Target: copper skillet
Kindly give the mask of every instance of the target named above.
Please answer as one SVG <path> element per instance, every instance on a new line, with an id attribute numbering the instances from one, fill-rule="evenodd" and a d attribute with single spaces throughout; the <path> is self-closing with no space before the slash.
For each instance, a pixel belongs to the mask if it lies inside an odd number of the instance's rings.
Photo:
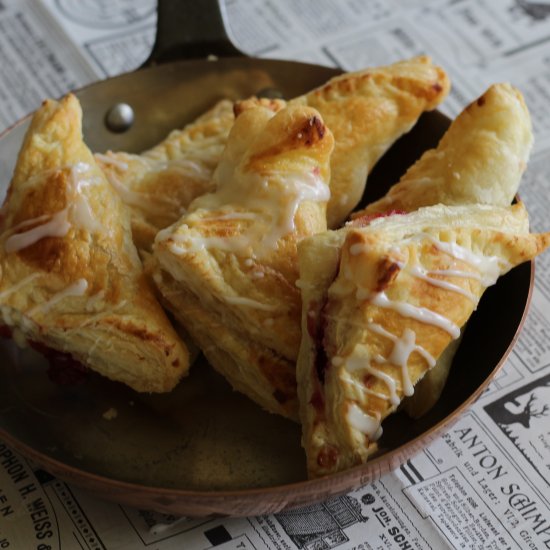
<path id="1" fill-rule="evenodd" d="M 56 387 L 47 380 L 43 361 L 31 351 L 20 352 L 7 342 L 0 346 L 0 437 L 42 468 L 105 499 L 137 507 L 190 516 L 226 515 L 239 516 L 269 513 L 318 501 L 370 482 L 403 463 L 454 422 L 489 384 L 515 343 L 530 299 L 534 273 L 532 262 L 515 269 L 487 291 L 464 336 L 442 399 L 430 413 L 416 422 L 399 413 L 386 420 L 380 455 L 365 465 L 321 479 L 307 481 L 298 425 L 266 413 L 232 390 L 199 358 L 190 377 L 168 396 L 143 396 L 92 375 L 83 385 L 69 389 Z M 148 68 L 92 85 L 76 92 L 83 106 L 85 139 L 94 151 L 115 150 L 140 151 L 160 141 L 170 130 L 185 124 L 221 98 L 242 98 L 269 88 L 280 91 L 284 97 L 293 97 L 321 84 L 341 71 L 308 64 L 245 58 L 232 46 L 225 33 L 217 0 L 183 1 L 161 0 L 159 4 L 158 38 Z M 380 196 L 425 149 L 435 146 L 450 121 L 437 111 L 423 116 L 414 129 L 389 151 L 370 176 L 364 203 Z M 28 117 L 0 137 L 0 191 L 6 188 L 18 148 L 28 124 Z M 126 132 L 111 132 L 103 122 L 110 109 L 121 100 L 132 107 L 136 120 Z M 101 416 L 108 408 L 117 408 L 118 419 L 108 422 Z M 204 60 L 212 52 L 221 57 L 215 61 Z M 175 62 L 187 55 L 200 59 Z"/>

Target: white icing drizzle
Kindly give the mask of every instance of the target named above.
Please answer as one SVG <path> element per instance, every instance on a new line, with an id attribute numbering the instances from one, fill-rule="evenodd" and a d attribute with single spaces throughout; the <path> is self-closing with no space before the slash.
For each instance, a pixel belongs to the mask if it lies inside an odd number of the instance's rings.
<path id="1" fill-rule="evenodd" d="M 229 219 L 230 213 L 226 211 L 218 216 L 213 212 L 229 206 L 246 211 L 235 211 L 235 219 L 247 219 L 252 222 L 239 234 L 227 237 L 204 237 L 200 235 L 166 233 L 158 236 L 159 240 L 168 239 L 178 244 L 169 247 L 172 252 L 180 255 L 201 250 L 214 248 L 242 255 L 251 251 L 259 256 L 276 248 L 279 240 L 295 231 L 294 219 L 300 204 L 305 201 L 326 202 L 330 197 L 329 187 L 320 176 L 317 168 L 308 172 L 298 173 L 273 171 L 260 178 L 257 174 L 241 174 L 220 187 L 217 192 L 204 195 L 193 202 L 190 209 L 194 212 L 202 208 L 213 213 L 210 219 L 207 214 L 201 221 L 212 219 Z M 188 229 L 181 225 L 180 229 Z"/>
<path id="2" fill-rule="evenodd" d="M 388 400 L 388 396 L 380 392 L 371 389 L 365 386 L 362 382 L 358 381 L 351 377 L 347 371 L 341 372 L 342 381 L 346 382 L 346 383 L 355 387 L 359 392 L 359 394 L 365 394 L 373 396 L 384 400 Z"/>
<path id="3" fill-rule="evenodd" d="M 7 297 L 25 286 L 41 275 L 40 273 L 34 273 L 19 281 L 18 283 L 1 292 L 0 295 L 0 301 L 4 300 Z"/>
<path id="4" fill-rule="evenodd" d="M 436 364 L 436 360 L 426 349 L 419 345 L 413 342 L 414 346 L 409 353 L 409 354 L 415 351 L 419 353 L 426 361 L 430 369 Z M 368 329 L 379 334 L 385 336 L 395 343 L 400 340 L 396 335 L 386 330 L 380 325 L 376 323 L 368 323 Z M 407 328 L 406 331 L 408 330 L 413 333 L 414 340 L 416 340 L 416 336 L 413 330 Z M 382 361 L 386 361 L 386 359 L 382 357 Z M 400 361 L 401 363 L 404 361 Z M 408 361 L 408 355 L 407 358 Z"/>
<path id="5" fill-rule="evenodd" d="M 74 194 L 74 200 L 62 210 L 52 214 L 47 214 L 26 220 L 10 229 L 12 235 L 6 239 L 4 247 L 7 253 L 16 252 L 34 244 L 44 238 L 49 237 L 65 237 L 73 224 L 91 232 L 101 232 L 104 228 L 94 215 L 83 191 L 84 187 L 100 180 L 96 175 L 86 179 L 82 175 L 90 172 L 91 166 L 85 163 L 80 162 L 74 165 L 62 167 L 57 171 L 70 170 L 71 182 Z M 17 233 L 19 230 L 34 224 L 39 224 L 29 230 Z"/>
<path id="6" fill-rule="evenodd" d="M 272 249 L 276 247 L 278 240 L 284 236 L 291 233 L 295 230 L 294 219 L 300 203 L 304 201 L 327 202 L 330 198 L 330 190 L 327 184 L 320 178 L 318 174 L 313 172 L 301 174 L 282 174 L 283 189 L 276 189 L 276 196 L 270 198 L 277 200 L 282 196 L 287 201 L 279 211 L 281 215 L 277 221 L 271 227 L 271 231 L 262 238 L 262 244 Z M 268 204 L 268 211 L 273 208 L 273 204 Z"/>
<path id="7" fill-rule="evenodd" d="M 50 214 L 43 214 L 45 215 L 38 216 L 34 218 L 28 219 L 8 229 L 8 232 L 14 233 L 18 232 L 26 227 L 48 221 L 53 216 Z"/>
<path id="8" fill-rule="evenodd" d="M 501 260 L 496 256 L 485 256 L 481 254 L 477 254 L 455 243 L 449 242 L 444 242 L 429 236 L 430 239 L 438 249 L 446 253 L 455 258 L 475 267 L 481 273 L 481 282 L 486 287 L 493 285 L 501 274 Z"/>
<path id="9" fill-rule="evenodd" d="M 391 352 L 387 360 L 390 363 L 398 366 L 401 368 L 402 378 L 402 388 L 405 396 L 411 396 L 414 392 L 414 387 L 410 378 L 407 365 L 410 354 L 415 350 L 415 344 L 416 336 L 415 332 L 408 328 L 403 331 L 401 338 L 396 338 Z"/>
<path id="10" fill-rule="evenodd" d="M 66 297 L 79 296 L 83 296 L 88 288 L 88 284 L 87 280 L 81 278 L 61 291 L 57 293 L 47 301 L 32 308 L 25 314 L 28 316 L 32 316 L 37 313 L 40 312 L 44 313 Z"/>
<path id="11" fill-rule="evenodd" d="M 432 285 L 461 294 L 476 304 L 478 300 L 477 297 L 472 293 L 459 286 L 444 280 L 434 278 L 429 276 L 434 272 L 428 272 L 419 265 L 405 267 L 405 271 L 415 277 L 425 281 Z"/>
<path id="12" fill-rule="evenodd" d="M 351 426 L 367 436 L 372 441 L 376 441 L 382 434 L 382 428 L 379 418 L 366 414 L 356 403 L 349 403 L 347 414 L 348 421 Z"/>
<path id="13" fill-rule="evenodd" d="M 96 177 L 88 179 L 82 177 L 82 175 L 90 171 L 91 166 L 84 163 L 78 163 L 71 167 L 71 174 L 72 182 L 76 194 L 75 199 L 70 208 L 71 217 L 74 224 L 86 230 L 91 233 L 104 231 L 104 227 L 94 215 L 91 209 L 88 201 L 83 193 L 83 187 L 100 179 Z"/>
<path id="14" fill-rule="evenodd" d="M 49 221 L 24 232 L 15 234 L 7 238 L 4 245 L 6 253 L 16 252 L 34 244 L 40 240 L 47 237 L 62 237 L 66 236 L 71 226 L 68 220 L 68 209 L 66 208 L 51 216 Z M 29 220 L 29 225 L 34 221 L 43 219 L 43 216 L 34 220 Z"/>
<path id="15" fill-rule="evenodd" d="M 356 371 L 364 371 L 381 380 L 385 383 L 389 391 L 389 399 L 392 404 L 395 405 L 399 404 L 400 400 L 397 394 L 397 390 L 396 381 L 390 376 L 379 369 L 371 366 L 368 354 L 352 354 L 351 356 L 344 358 L 344 367 L 350 374 Z M 366 348 L 360 344 L 355 349 L 359 348 L 358 351 L 366 351 Z"/>
<path id="16" fill-rule="evenodd" d="M 444 330 L 450 334 L 455 340 L 460 334 L 460 328 L 450 320 L 444 316 L 427 308 L 415 306 L 399 301 L 394 301 L 388 298 L 385 292 L 370 293 L 363 289 L 359 288 L 356 295 L 359 300 L 367 299 L 376 306 L 393 310 L 405 317 L 411 318 L 426 324 L 431 324 Z"/>
<path id="17" fill-rule="evenodd" d="M 277 309 L 276 306 L 262 303 L 258 301 L 249 298 L 238 296 L 228 296 L 223 298 L 227 303 L 235 305 L 239 305 L 253 308 L 265 311 L 274 311 Z"/>

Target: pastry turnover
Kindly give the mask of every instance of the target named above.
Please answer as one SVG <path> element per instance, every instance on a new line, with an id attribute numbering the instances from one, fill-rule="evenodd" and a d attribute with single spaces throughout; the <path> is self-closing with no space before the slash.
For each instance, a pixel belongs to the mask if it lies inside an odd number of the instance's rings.
<path id="1" fill-rule="evenodd" d="M 342 470 L 363 462 L 376 450 L 376 441 L 382 433 L 381 421 L 397 408 L 403 397 L 413 394 L 415 385 L 432 366 L 451 341 L 459 336 L 461 328 L 475 309 L 483 291 L 511 268 L 534 257 L 550 244 L 550 234 L 534 235 L 529 233 L 527 215 L 522 203 L 510 207 L 474 206 L 432 206 L 407 214 L 397 214 L 372 220 L 364 227 L 351 226 L 305 239 L 299 244 L 300 280 L 303 301 L 302 342 L 297 370 L 300 411 L 309 474 L 314 477 Z"/>
<path id="2" fill-rule="evenodd" d="M 508 84 L 495 84 L 468 106 L 453 122 L 436 149 L 427 151 L 390 190 L 384 197 L 352 215 L 353 219 L 388 211 L 413 211 L 423 206 L 438 204 L 453 205 L 478 204 L 509 205 L 516 193 L 529 156 L 533 141 L 530 115 L 520 92 Z M 439 398 L 451 366 L 454 353 L 459 345 L 456 339 L 421 381 L 414 395 L 404 401 L 403 408 L 411 416 L 418 417 L 428 411 Z"/>
<path id="3" fill-rule="evenodd" d="M 97 165 L 92 155 L 81 139 L 81 106 L 72 94 L 58 102 L 47 100 L 36 113 L 25 138 L 2 211 L 0 243 L 0 319 L 18 342 L 27 342 L 42 349 L 55 350 L 115 381 L 123 382 L 138 391 L 159 392 L 171 390 L 188 368 L 188 355 L 153 294 L 143 273 L 136 249 L 132 242 L 129 214 Z"/>
<path id="4" fill-rule="evenodd" d="M 173 130 L 166 139 L 153 148 L 139 155 L 122 152 L 110 152 L 96 155 L 96 160 L 126 205 L 131 208 L 133 239 L 139 249 L 149 250 L 157 232 L 177 221 L 195 197 L 214 190 L 212 176 L 222 154 L 229 132 L 234 120 L 233 101 L 222 100 L 204 114 L 181 130 Z"/>
<path id="5" fill-rule="evenodd" d="M 520 92 L 508 84 L 497 84 L 492 86 L 481 96 L 467 107 L 453 122 L 436 148 L 425 152 L 422 156 L 390 190 L 383 198 L 370 204 L 364 209 L 353 214 L 353 219 L 369 214 L 394 210 L 412 211 L 424 206 L 439 204 L 453 205 L 468 204 L 489 204 L 505 206 L 512 202 L 527 164 L 533 141 L 530 115 Z"/>
<path id="6" fill-rule="evenodd" d="M 185 327 L 214 367 L 238 390 L 242 391 L 268 410 L 290 417 L 297 417 L 295 362 L 299 350 L 301 302 L 297 286 L 297 242 L 304 237 L 326 230 L 326 203 L 329 197 L 329 160 L 333 145 L 333 137 L 316 111 L 308 107 L 294 106 L 285 108 L 276 113 L 265 107 L 246 108 L 237 118 L 231 131 L 225 151 L 215 174 L 216 192 L 196 199 L 179 222 L 158 233 L 153 250 L 159 267 L 154 277 L 167 306 Z"/>
<path id="7" fill-rule="evenodd" d="M 378 160 L 399 137 L 410 130 L 424 111 L 434 109 L 447 95 L 450 85 L 447 75 L 441 68 L 434 66 L 428 57 L 420 56 L 410 60 L 398 62 L 388 66 L 367 69 L 356 73 L 347 73 L 332 79 L 322 86 L 289 102 L 293 104 L 309 105 L 319 111 L 325 123 L 334 135 L 335 146 L 331 161 L 331 196 L 327 209 L 327 221 L 330 228 L 337 227 L 346 219 L 362 197 L 368 174 Z"/>

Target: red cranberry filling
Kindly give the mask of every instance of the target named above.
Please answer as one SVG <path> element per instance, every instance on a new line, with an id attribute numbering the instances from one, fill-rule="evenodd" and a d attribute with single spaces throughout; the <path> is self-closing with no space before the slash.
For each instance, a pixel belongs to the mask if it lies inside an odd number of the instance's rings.
<path id="1" fill-rule="evenodd" d="M 369 225 L 369 223 L 375 219 L 380 218 L 387 217 L 395 215 L 403 215 L 408 213 L 402 210 L 388 210 L 390 211 L 380 213 L 366 214 L 353 218 L 349 225 L 356 227 L 363 227 Z"/>
<path id="2" fill-rule="evenodd" d="M 73 386 L 82 383 L 88 375 L 89 369 L 81 363 L 73 358 L 69 353 L 65 353 L 48 347 L 43 344 L 36 342 L 30 342 L 30 346 L 44 356 L 49 361 L 49 367 L 47 373 L 50 380 L 55 383 L 62 386 Z"/>
<path id="3" fill-rule="evenodd" d="M 323 396 L 322 396 L 320 391 L 315 391 L 312 396 L 310 402 L 310 403 L 317 412 L 318 413 L 322 413 L 324 410 L 324 401 Z"/>
<path id="4" fill-rule="evenodd" d="M 339 454 L 338 449 L 331 445 L 326 444 L 322 447 L 318 454 L 317 458 L 317 462 L 320 467 L 329 468 L 333 468 L 337 463 Z"/>
<path id="5" fill-rule="evenodd" d="M 315 314 L 315 303 L 309 307 L 307 325 L 308 332 L 315 345 L 314 358 L 314 367 L 317 378 L 321 384 L 324 384 L 325 378 L 325 372 L 329 365 L 329 363 L 324 344 L 324 337 L 326 326 L 326 321 L 323 307 L 319 315 Z"/>

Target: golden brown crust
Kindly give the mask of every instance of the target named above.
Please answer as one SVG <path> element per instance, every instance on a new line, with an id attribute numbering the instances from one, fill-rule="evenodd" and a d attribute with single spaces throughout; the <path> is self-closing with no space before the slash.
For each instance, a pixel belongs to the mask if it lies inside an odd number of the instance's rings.
<path id="1" fill-rule="evenodd" d="M 49 100 L 37 111 L 23 144 L 5 205 L 0 240 L 0 308 L 3 322 L 31 342 L 68 353 L 81 363 L 114 380 L 122 381 L 139 391 L 169 391 L 188 369 L 188 354 L 156 301 L 145 277 L 131 237 L 128 213 L 94 161 L 93 156 L 82 141 L 80 107 L 75 97 L 69 94 L 59 102 Z"/>
<path id="2" fill-rule="evenodd" d="M 334 78 L 319 88 L 291 101 L 290 104 L 301 104 L 308 105 L 318 110 L 326 124 L 334 134 L 335 148 L 331 160 L 331 197 L 327 210 L 327 223 L 330 228 L 338 227 L 358 203 L 363 193 L 368 174 L 378 160 L 399 137 L 411 129 L 423 111 L 434 109 L 446 96 L 450 86 L 446 73 L 440 68 L 433 65 L 429 57 L 422 56 L 403 61 L 387 66 L 368 69 L 354 73 L 347 73 Z"/>
<path id="3" fill-rule="evenodd" d="M 521 177 L 526 165 L 533 140 L 530 117 L 520 92 L 507 84 L 498 84 L 492 86 L 479 98 L 468 106 L 453 122 L 436 149 L 426 152 L 422 157 L 383 198 L 371 204 L 363 210 L 352 214 L 353 225 L 366 224 L 373 214 L 391 211 L 413 211 L 421 207 L 436 204 L 492 204 L 503 206 L 510 204 L 518 188 Z M 417 418 L 430 409 L 438 401 L 450 369 L 454 353 L 458 347 L 455 340 L 445 351 L 435 365 L 419 383 L 414 395 L 405 399 L 403 408 L 410 415 Z"/>
<path id="4" fill-rule="evenodd" d="M 205 193 L 213 191 L 212 175 L 219 161 L 234 119 L 232 101 L 222 100 L 204 114 L 181 130 L 173 130 L 164 141 L 140 155 L 109 151 L 103 155 L 96 155 L 96 160 L 127 206 L 131 209 L 133 237 L 137 247 L 149 251 L 157 232 L 178 220 L 193 199 Z"/>
<path id="5" fill-rule="evenodd" d="M 425 152 L 422 156 L 390 190 L 387 195 L 351 216 L 355 219 L 363 215 L 394 210 L 413 211 L 423 206 L 438 204 L 492 204 L 502 206 L 510 204 L 515 196 L 533 144 L 533 139 L 530 116 L 521 93 L 508 84 L 497 84 L 492 86 L 479 98 L 468 106 L 453 122 L 436 148 Z"/>
<path id="6" fill-rule="evenodd" d="M 226 378 L 235 390 L 244 393 L 270 412 L 275 412 L 296 421 L 298 406 L 297 400 L 294 362 L 289 361 L 272 350 L 251 340 L 248 335 L 239 332 L 239 328 L 203 306 L 198 298 L 173 279 L 168 273 L 156 266 L 154 273 L 154 280 L 163 298 L 163 303 L 173 314 L 177 321 L 186 327 L 193 340 L 216 370 Z"/>
<path id="7" fill-rule="evenodd" d="M 486 287 L 511 268 L 534 257 L 550 245 L 550 234 L 529 235 L 526 211 L 522 204 L 506 208 L 479 206 L 423 208 L 411 214 L 376 219 L 364 227 L 349 227 L 306 239 L 300 245 L 300 274 L 304 307 L 302 320 L 303 338 L 297 369 L 301 420 L 310 476 L 318 476 L 341 470 L 365 461 L 375 449 L 381 420 L 392 412 L 431 367 L 467 321 Z"/>
<path id="8" fill-rule="evenodd" d="M 275 98 L 260 98 L 253 96 L 244 100 L 234 102 L 233 111 L 236 118 L 245 111 L 251 109 L 258 107 L 264 107 L 274 112 L 277 112 L 286 106 L 286 100 Z"/>
<path id="9" fill-rule="evenodd" d="M 329 160 L 334 140 L 315 110 L 298 106 L 285 109 L 276 114 L 262 107 L 246 110 L 238 117 L 231 132 L 226 150 L 217 171 L 218 191 L 197 199 L 179 222 L 158 235 L 154 247 L 154 254 L 162 269 L 171 275 L 184 290 L 193 295 L 202 314 L 182 320 L 192 334 L 203 340 L 207 337 L 214 340 L 220 349 L 210 353 L 213 366 L 225 375 L 233 385 L 248 394 L 265 408 L 289 416 L 288 408 L 260 396 L 273 396 L 280 387 L 275 387 L 270 373 L 282 371 L 284 395 L 291 393 L 287 388 L 289 368 L 297 356 L 299 344 L 300 294 L 295 285 L 297 277 L 297 243 L 302 237 L 326 230 L 325 209 L 328 196 Z M 229 354 L 237 366 L 228 372 L 223 362 L 223 356 Z M 274 361 L 286 365 L 281 369 L 271 365 L 266 369 L 264 361 Z M 196 316 L 204 319 L 205 327 L 196 327 Z M 207 328 L 217 321 L 219 334 Z M 168 304 L 177 299 L 171 294 L 164 296 Z M 288 402 L 295 403 L 295 387 Z M 170 307 L 175 313 L 179 307 L 173 303 Z M 265 350 L 254 353 L 250 350 Z"/>

